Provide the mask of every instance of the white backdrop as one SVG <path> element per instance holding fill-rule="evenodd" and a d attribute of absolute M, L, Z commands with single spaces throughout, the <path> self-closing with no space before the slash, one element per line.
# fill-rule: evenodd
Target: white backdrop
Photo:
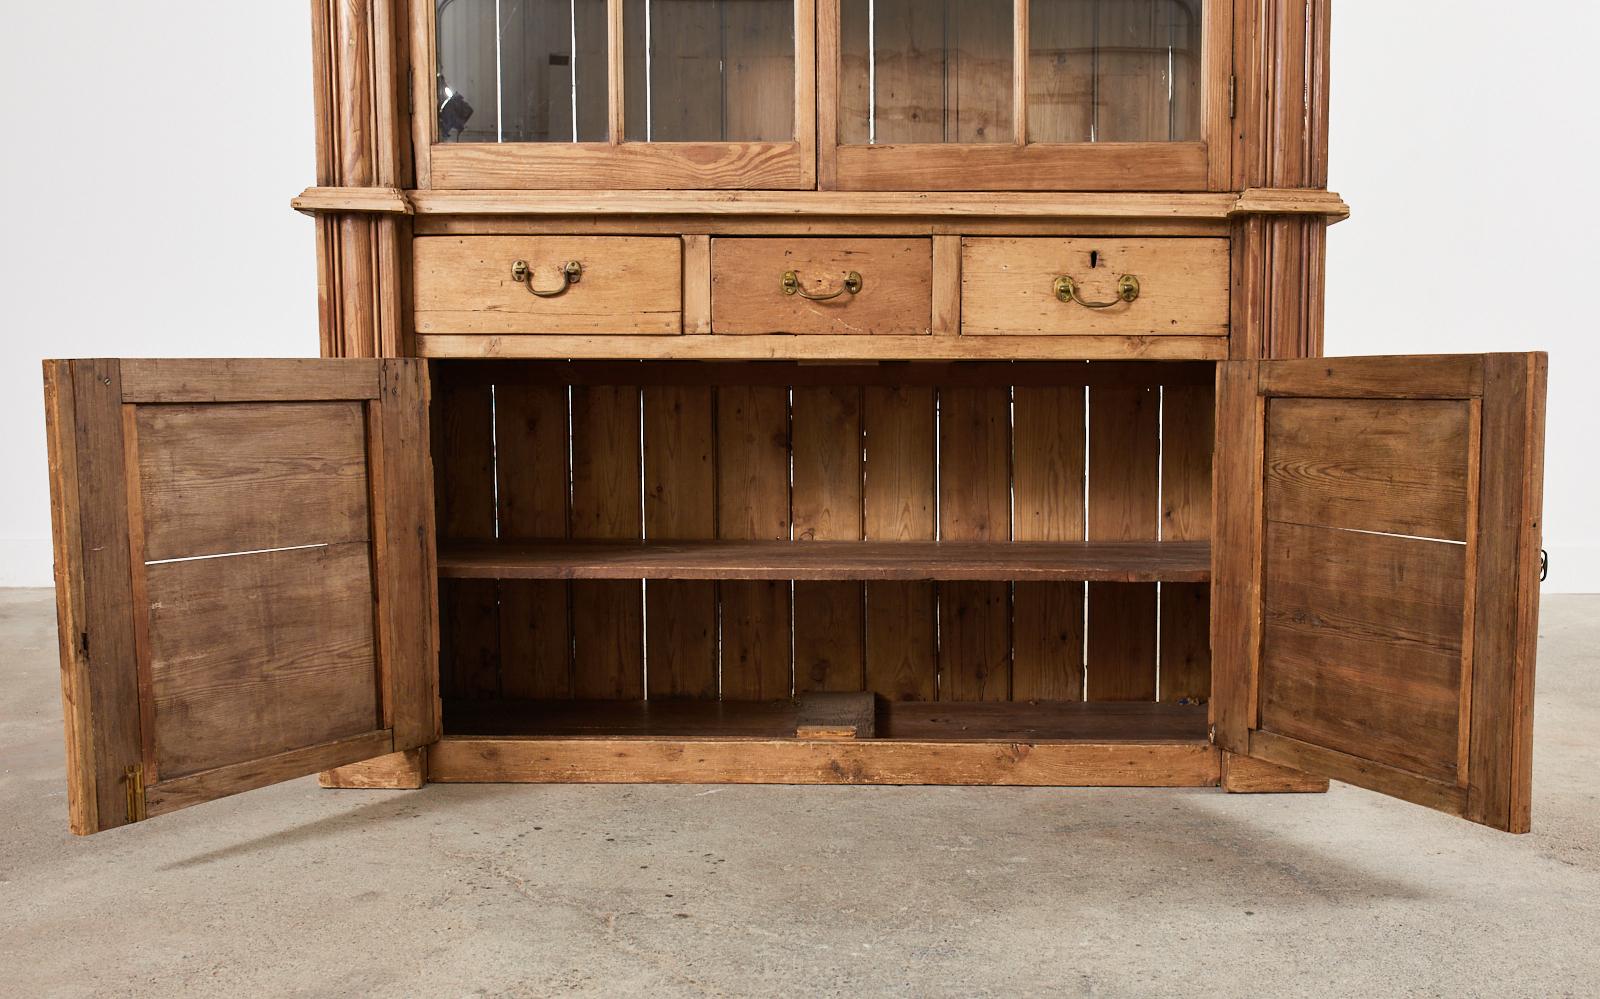
<path fill-rule="evenodd" d="M 0 228 L 0 360 L 0 585 L 48 585 L 50 577 L 49 521 L 39 359 L 46 356 L 289 356 L 317 354 L 313 226 L 286 203 L 314 178 L 308 13 L 304 4 L 168 0 L 164 4 L 33 4 L 8 8 L 0 52 L 8 127 L 0 178 L 9 205 Z M 1487 0 L 1353 0 L 1337 5 L 1334 21 L 1331 186 L 1345 195 L 1355 214 L 1330 233 L 1327 351 L 1333 354 L 1547 349 L 1552 354 L 1546 491 L 1546 543 L 1552 554 L 1551 591 L 1600 591 L 1600 471 L 1591 447 L 1600 446 L 1599 321 L 1585 308 L 1600 262 L 1583 210 L 1596 177 L 1596 115 L 1591 96 L 1592 39 L 1600 36 L 1600 4 L 1561 0 L 1511 9 Z"/>

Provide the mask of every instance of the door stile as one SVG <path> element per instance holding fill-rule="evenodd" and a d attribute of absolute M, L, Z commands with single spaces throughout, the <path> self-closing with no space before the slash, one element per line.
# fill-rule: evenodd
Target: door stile
<path fill-rule="evenodd" d="M 1249 731 L 1258 724 L 1256 679 L 1261 639 L 1260 605 L 1264 519 L 1262 515 L 1263 493 L 1259 471 L 1263 464 L 1264 436 L 1263 408 L 1258 401 L 1259 367 L 1252 363 L 1224 363 L 1217 366 L 1217 440 L 1237 443 L 1217 449 L 1213 477 L 1213 610 L 1211 627 L 1213 654 L 1213 741 L 1233 753 L 1249 755 Z"/>
<path fill-rule="evenodd" d="M 1539 603 L 1539 554 L 1541 545 L 1545 408 L 1548 363 L 1546 355 L 1495 354 L 1485 357 L 1483 425 L 1481 451 L 1483 465 L 1495 473 L 1480 476 L 1477 507 L 1482 536 L 1478 557 L 1478 587 L 1475 595 L 1472 727 L 1469 766 L 1473 774 L 1466 797 L 1466 818 L 1515 832 L 1526 832 L 1530 826 L 1533 689 Z"/>
<path fill-rule="evenodd" d="M 121 407 L 124 457 L 124 467 L 128 472 L 124 479 L 128 514 L 130 589 L 132 599 L 135 661 L 138 695 L 138 715 L 141 737 L 143 771 L 141 776 L 144 787 L 160 780 L 154 738 L 154 686 L 151 657 L 145 559 L 145 546 L 141 483 L 138 471 L 138 433 L 135 404 L 123 403 Z"/>
<path fill-rule="evenodd" d="M 128 774 L 143 762 L 137 672 L 127 667 L 135 661 L 135 646 L 125 474 L 120 367 L 116 361 L 94 360 L 77 362 L 47 361 L 44 365 L 52 489 L 57 600 L 68 755 L 69 823 L 73 833 L 86 834 L 131 822 Z"/>

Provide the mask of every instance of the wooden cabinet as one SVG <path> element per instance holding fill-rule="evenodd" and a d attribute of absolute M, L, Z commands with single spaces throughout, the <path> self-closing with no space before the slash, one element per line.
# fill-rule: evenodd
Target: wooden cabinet
<path fill-rule="evenodd" d="M 46 364 L 72 828 L 89 833 L 312 771 L 335 787 L 416 787 L 426 781 L 900 783 L 1217 787 L 1240 792 L 1319 790 L 1333 777 L 1509 830 L 1527 829 L 1545 365 L 1543 354 L 1322 359 L 1323 239 L 1345 205 L 1325 188 L 1325 5 L 1211 0 L 590 0 L 502 5 L 486 0 L 314 5 L 319 99 L 318 184 L 294 201 L 316 219 L 324 358 L 305 361 L 59 361 Z"/>

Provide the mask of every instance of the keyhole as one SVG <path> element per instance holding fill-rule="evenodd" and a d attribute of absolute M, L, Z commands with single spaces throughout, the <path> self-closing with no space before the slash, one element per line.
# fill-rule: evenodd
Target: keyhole
<path fill-rule="evenodd" d="M 1089 265 L 1092 270 L 1098 266 L 1099 254 L 1097 250 L 1092 250 L 1089 256 Z"/>

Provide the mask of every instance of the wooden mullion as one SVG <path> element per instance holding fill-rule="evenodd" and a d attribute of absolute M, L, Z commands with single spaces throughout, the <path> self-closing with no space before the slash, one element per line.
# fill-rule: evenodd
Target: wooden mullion
<path fill-rule="evenodd" d="M 1020 146 L 1027 145 L 1028 115 L 1029 34 L 1029 0 L 1014 0 L 1012 99 L 1013 111 L 1013 145 Z"/>
<path fill-rule="evenodd" d="M 625 121 L 623 0 L 607 0 L 607 52 L 609 76 L 608 95 L 608 144 L 615 146 L 623 142 Z"/>

